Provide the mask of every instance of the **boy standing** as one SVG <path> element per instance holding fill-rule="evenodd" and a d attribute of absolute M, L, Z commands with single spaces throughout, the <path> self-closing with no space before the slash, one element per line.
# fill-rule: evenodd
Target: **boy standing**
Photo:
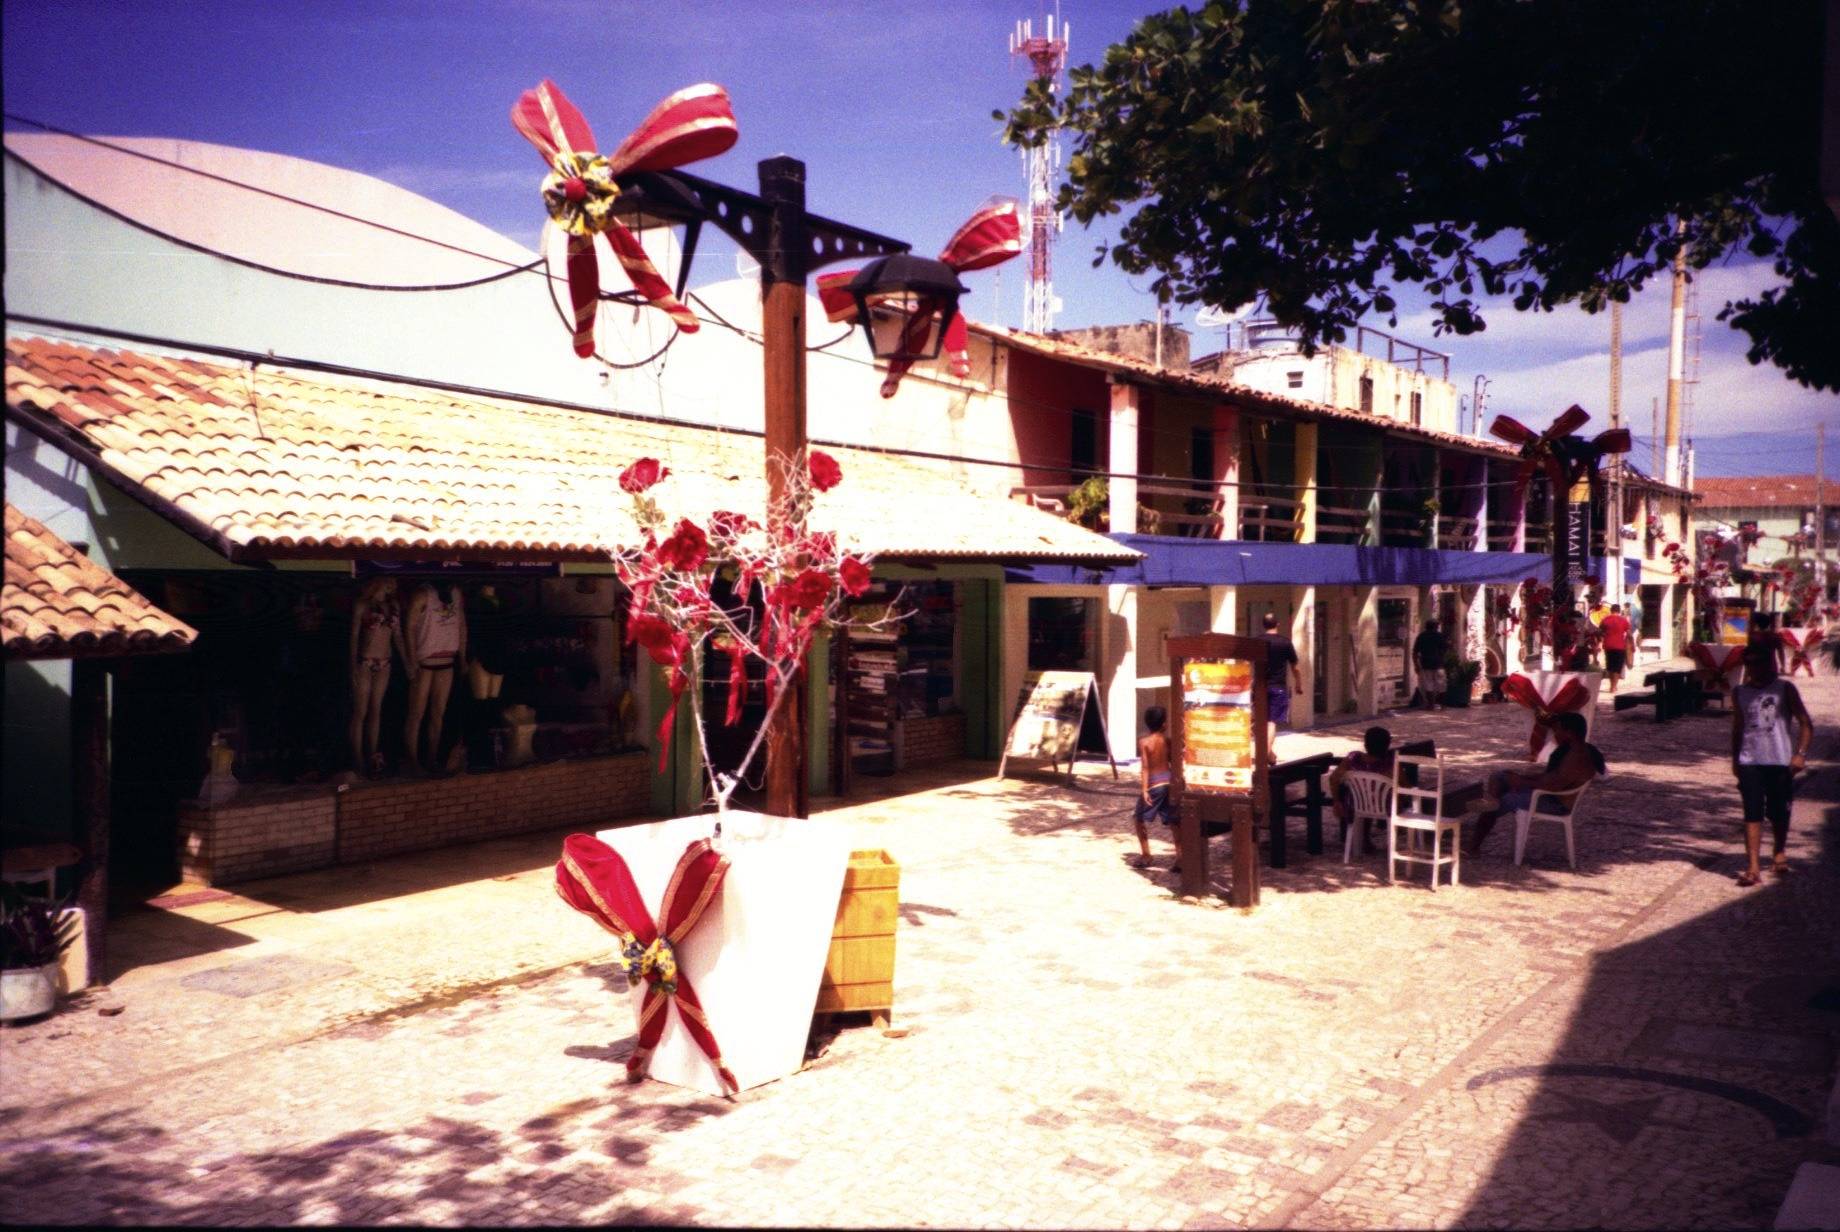
<path fill-rule="evenodd" d="M 1737 881 L 1740 886 L 1754 886 L 1761 881 L 1760 858 L 1762 821 L 1767 817 L 1773 830 L 1773 872 L 1780 877 L 1789 870 L 1785 849 L 1793 797 L 1793 774 L 1804 768 L 1813 733 L 1812 721 L 1795 686 L 1778 675 L 1776 648 L 1772 641 L 1753 641 L 1745 650 L 1746 682 L 1733 690 L 1732 763 L 1743 806 L 1747 868 Z M 1790 733 L 1791 721 L 1797 728 L 1792 749 Z"/>
<path fill-rule="evenodd" d="M 1146 822 L 1153 818 L 1169 825 L 1174 823 L 1174 815 L 1168 799 L 1171 776 L 1169 740 L 1165 732 L 1166 712 L 1161 706 L 1151 706 L 1144 712 L 1144 721 L 1149 733 L 1139 741 L 1140 793 L 1133 810 L 1133 824 L 1140 846 L 1140 855 L 1134 862 L 1138 868 L 1148 867 L 1152 861 L 1147 838 Z"/>

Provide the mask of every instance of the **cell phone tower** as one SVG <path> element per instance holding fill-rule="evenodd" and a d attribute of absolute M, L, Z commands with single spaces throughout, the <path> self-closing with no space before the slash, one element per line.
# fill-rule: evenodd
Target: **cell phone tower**
<path fill-rule="evenodd" d="M 1022 329 L 1043 334 L 1051 329 L 1053 317 L 1063 306 L 1053 292 L 1051 276 L 1053 240 L 1062 227 L 1062 217 L 1053 207 L 1054 183 L 1063 159 L 1058 131 L 1051 131 L 1041 144 L 1021 151 L 1028 187 L 1023 203 L 1021 223 L 1026 237 L 1029 264 L 1025 290 Z M 1044 18 L 1045 34 L 1037 34 L 1033 20 L 1018 21 L 1009 41 L 1010 56 L 1026 58 L 1033 77 L 1045 83 L 1049 94 L 1059 95 L 1068 47 L 1069 24 L 1060 18 L 1058 3 L 1054 13 Z"/>

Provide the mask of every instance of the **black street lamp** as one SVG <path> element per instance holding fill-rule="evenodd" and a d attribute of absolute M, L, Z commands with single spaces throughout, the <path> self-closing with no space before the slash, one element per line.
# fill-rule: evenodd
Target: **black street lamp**
<path fill-rule="evenodd" d="M 909 363 L 938 357 L 947 324 L 956 314 L 959 297 L 966 291 L 952 267 L 943 261 L 905 253 L 876 259 L 857 273 L 846 285 L 875 358 Z"/>

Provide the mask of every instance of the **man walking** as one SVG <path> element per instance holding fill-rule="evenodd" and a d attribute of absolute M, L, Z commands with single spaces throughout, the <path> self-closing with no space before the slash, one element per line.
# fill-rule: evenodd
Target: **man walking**
<path fill-rule="evenodd" d="M 1425 621 L 1423 630 L 1413 642 L 1413 656 L 1417 679 L 1415 693 L 1423 698 L 1423 703 L 1429 710 L 1442 709 L 1442 698 L 1446 689 L 1445 659 L 1448 647 L 1446 639 L 1439 630 L 1438 622 L 1434 619 Z"/>
<path fill-rule="evenodd" d="M 1776 648 L 1770 641 L 1753 641 L 1744 651 L 1745 682 L 1733 690 L 1732 764 L 1742 800 L 1747 868 L 1737 881 L 1740 886 L 1754 886 L 1761 880 L 1760 857 L 1762 823 L 1767 817 L 1773 830 L 1773 871 L 1778 877 L 1787 873 L 1786 841 L 1792 808 L 1794 774 L 1804 768 L 1813 733 L 1812 721 L 1795 686 L 1778 675 Z M 1790 731 L 1792 721 L 1797 729 L 1792 748 Z"/>
<path fill-rule="evenodd" d="M 1276 764 L 1275 743 L 1278 727 L 1289 722 L 1292 686 L 1300 693 L 1303 687 L 1297 651 L 1290 638 L 1278 632 L 1278 622 L 1275 613 L 1268 611 L 1263 616 L 1261 638 L 1268 643 L 1266 681 L 1268 705 L 1268 734 L 1267 757 L 1271 764 Z"/>
<path fill-rule="evenodd" d="M 1619 686 L 1627 665 L 1631 623 L 1623 614 L 1621 603 L 1613 605 L 1598 627 L 1604 651 L 1605 669 L 1611 692 L 1613 696 Z"/>

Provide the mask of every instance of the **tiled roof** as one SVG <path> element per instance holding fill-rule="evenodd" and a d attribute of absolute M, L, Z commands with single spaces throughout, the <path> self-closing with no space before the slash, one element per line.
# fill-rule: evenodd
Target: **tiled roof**
<path fill-rule="evenodd" d="M 446 392 L 414 384 L 322 376 L 260 364 L 250 367 L 17 336 L 7 339 L 6 413 L 32 425 L 233 559 L 393 556 L 594 560 L 639 539 L 618 473 L 638 456 L 656 456 L 674 472 L 656 494 L 667 512 L 700 519 L 719 508 L 754 511 L 764 506 L 761 439 L 701 427 L 649 422 L 589 410 Z M 1037 509 L 970 493 L 941 472 L 870 450 L 836 448 L 846 482 L 819 499 L 810 521 L 858 550 L 889 558 L 1103 561 L 1137 560 L 1138 553 Z"/>
<path fill-rule="evenodd" d="M 1719 478 L 1695 477 L 1694 489 L 1702 498 L 1702 507 L 1710 509 L 1737 508 L 1812 508 L 1815 504 L 1816 475 L 1729 477 Z M 1823 494 L 1824 503 L 1840 503 L 1840 483 L 1828 483 Z"/>
<path fill-rule="evenodd" d="M 0 591 L 0 634 L 6 658 L 59 658 L 118 655 L 188 649 L 197 634 L 192 628 L 156 607 L 122 581 L 94 563 L 39 522 L 7 503 L 4 507 L 5 558 L 3 587 Z"/>
<path fill-rule="evenodd" d="M 1011 329 L 972 324 L 972 329 L 1015 349 L 1153 383 L 1199 395 L 1231 401 L 1255 408 L 1264 408 L 1302 419 L 1357 423 L 1394 436 L 1463 449 L 1504 459 L 1518 458 L 1518 450 L 1491 440 L 1419 427 L 1373 415 L 1255 389 L 1223 377 L 1190 369 L 1160 368 L 1150 362 L 1130 356 L 1101 351 L 1065 339 Z"/>

